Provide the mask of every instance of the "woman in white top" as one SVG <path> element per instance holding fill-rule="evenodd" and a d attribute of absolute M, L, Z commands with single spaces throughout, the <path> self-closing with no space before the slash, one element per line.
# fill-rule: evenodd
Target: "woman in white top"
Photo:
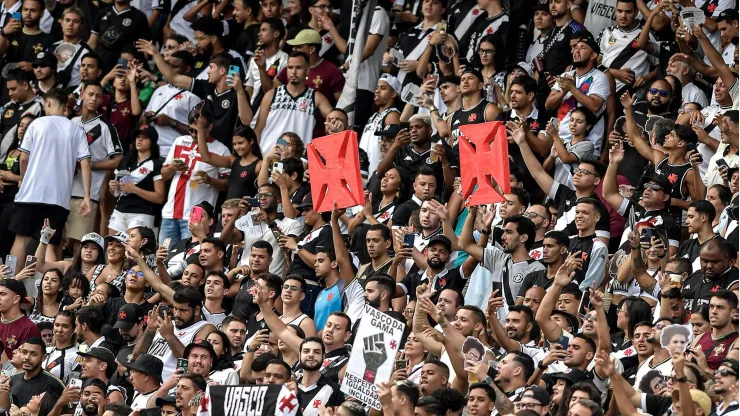
<path fill-rule="evenodd" d="M 227 335 L 221 331 L 216 331 L 208 334 L 207 339 L 211 344 L 218 358 L 213 364 L 209 378 L 209 384 L 222 385 L 239 385 L 239 376 L 234 368 L 234 364 L 232 358 L 231 345 Z"/>
<path fill-rule="evenodd" d="M 414 333 L 412 331 L 409 335 L 406 342 L 405 347 L 401 354 L 405 355 L 407 362 L 407 366 L 402 370 L 406 372 L 407 379 L 417 384 L 419 384 L 421 377 L 421 369 L 425 361 L 426 353 L 423 346 Z"/>

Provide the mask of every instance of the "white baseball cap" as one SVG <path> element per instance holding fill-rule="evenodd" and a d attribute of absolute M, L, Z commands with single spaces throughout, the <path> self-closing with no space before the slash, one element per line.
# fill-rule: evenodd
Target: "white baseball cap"
<path fill-rule="evenodd" d="M 384 74 L 380 77 L 379 82 L 384 81 L 398 94 L 402 93 L 401 92 L 401 87 L 402 89 L 401 83 L 397 78 L 389 74 Z"/>

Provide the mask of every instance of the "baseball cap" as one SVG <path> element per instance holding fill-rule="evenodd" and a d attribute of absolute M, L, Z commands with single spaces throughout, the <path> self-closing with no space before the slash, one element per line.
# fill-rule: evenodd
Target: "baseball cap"
<path fill-rule="evenodd" d="M 32 68 L 41 67 L 50 67 L 56 70 L 58 63 L 57 58 L 51 53 L 43 52 L 39 52 L 36 56 L 32 63 Z"/>
<path fill-rule="evenodd" d="M 166 405 L 173 405 L 176 403 L 176 399 L 175 395 L 169 395 L 167 396 L 162 398 L 162 397 L 156 399 L 155 402 L 156 407 L 160 407 L 160 408 Z"/>
<path fill-rule="evenodd" d="M 534 385 L 529 387 L 522 393 L 520 397 L 531 397 L 539 402 L 543 405 L 548 405 L 550 402 L 550 396 L 545 389 L 539 386 Z"/>
<path fill-rule="evenodd" d="M 451 241 L 445 236 L 440 234 L 435 236 L 431 238 L 427 246 L 431 246 L 432 244 L 439 243 L 443 245 L 447 250 L 451 252 Z"/>
<path fill-rule="evenodd" d="M 533 77 L 532 65 L 526 62 L 522 61 L 511 65 L 507 68 L 507 72 L 510 72 L 515 69 L 518 68 L 522 69 L 525 73 L 531 77 L 532 75 Z"/>
<path fill-rule="evenodd" d="M 198 347 L 208 350 L 212 357 L 214 365 L 218 358 L 216 353 L 211 343 L 204 339 L 198 339 L 188 345 L 184 350 L 183 357 L 188 357 L 192 349 Z"/>
<path fill-rule="evenodd" d="M 312 208 L 313 206 L 311 193 L 307 193 L 304 197 L 303 199 L 297 206 L 298 209 L 307 208 Z"/>
<path fill-rule="evenodd" d="M 739 14 L 737 10 L 733 9 L 726 9 L 721 12 L 717 18 L 717 22 L 730 22 L 734 21 L 739 20 Z"/>
<path fill-rule="evenodd" d="M 600 54 L 601 52 L 599 44 L 596 41 L 590 34 L 582 36 L 579 40 L 578 43 L 582 42 L 587 44 L 595 53 Z"/>
<path fill-rule="evenodd" d="M 384 128 L 375 132 L 376 137 L 377 136 L 388 137 L 392 138 L 396 136 L 399 132 L 401 130 L 400 125 L 401 124 L 390 124 L 385 126 L 384 127 Z"/>
<path fill-rule="evenodd" d="M 314 45 L 319 45 L 322 43 L 321 36 L 316 30 L 312 29 L 304 29 L 299 32 L 294 38 L 285 42 L 289 45 L 294 46 L 307 45 L 305 44 Z"/>
<path fill-rule="evenodd" d="M 97 244 L 100 248 L 100 249 L 104 249 L 104 245 L 105 245 L 103 237 L 96 233 L 92 232 L 87 234 L 86 234 L 82 237 L 81 241 L 81 245 L 87 242 L 93 242 Z"/>
<path fill-rule="evenodd" d="M 140 136 L 138 135 L 143 135 L 147 137 L 154 143 L 158 142 L 158 133 L 154 127 L 149 125 L 142 125 L 140 128 L 134 131 L 134 138 Z"/>
<path fill-rule="evenodd" d="M 711 415 L 712 402 L 708 395 L 704 392 L 700 390 L 696 389 L 690 389 L 690 393 L 692 401 L 701 408 L 705 416 Z M 673 401 L 680 401 L 680 394 L 679 390 L 674 390 L 672 393 L 672 397 Z"/>
<path fill-rule="evenodd" d="M 148 375 L 152 376 L 161 383 L 162 381 L 163 362 L 160 359 L 149 354 L 141 354 L 136 360 L 128 365 L 127 368 L 135 370 Z"/>
<path fill-rule="evenodd" d="M 567 371 L 563 372 L 554 373 L 550 376 L 555 380 L 560 379 L 564 379 L 570 382 L 572 385 L 581 381 L 587 380 L 587 376 L 585 372 L 577 368 L 569 368 Z"/>
<path fill-rule="evenodd" d="M 78 356 L 85 357 L 91 357 L 96 358 L 106 363 L 109 368 L 117 368 L 115 356 L 109 349 L 102 347 L 94 347 L 85 352 L 77 352 Z"/>
<path fill-rule="evenodd" d="M 128 331 L 135 325 L 139 323 L 143 322 L 144 316 L 141 312 L 139 307 L 137 304 L 129 303 L 122 306 L 119 310 L 118 319 L 114 326 L 115 329 L 120 329 L 124 331 Z"/>
<path fill-rule="evenodd" d="M 105 237 L 106 240 L 110 240 L 114 239 L 118 241 L 123 244 L 127 244 L 128 237 L 129 237 L 126 233 L 122 232 L 118 231 L 120 232 L 117 232 L 113 235 L 109 235 Z"/>
<path fill-rule="evenodd" d="M 548 3 L 540 2 L 534 7 L 534 12 L 539 11 L 544 11 L 549 13 L 549 5 Z"/>
<path fill-rule="evenodd" d="M 401 94 L 401 87 L 402 89 L 401 83 L 396 77 L 389 74 L 383 74 L 380 78 L 378 82 L 383 81 L 387 83 L 397 94 Z"/>
<path fill-rule="evenodd" d="M 467 74 L 471 74 L 477 77 L 480 82 L 484 81 L 482 73 L 478 70 L 472 67 L 466 67 L 462 72 L 460 76 L 462 77 L 462 75 Z"/>
<path fill-rule="evenodd" d="M 662 189 L 664 193 L 669 194 L 672 192 L 672 186 L 670 182 L 666 176 L 661 174 L 653 174 L 647 182 L 653 182 L 659 185 Z"/>
<path fill-rule="evenodd" d="M 0 281 L 0 286 L 4 286 L 8 289 L 14 292 L 21 297 L 21 303 L 28 303 L 30 302 L 26 299 L 27 295 L 27 291 L 23 282 L 16 280 L 12 278 L 7 278 Z"/>

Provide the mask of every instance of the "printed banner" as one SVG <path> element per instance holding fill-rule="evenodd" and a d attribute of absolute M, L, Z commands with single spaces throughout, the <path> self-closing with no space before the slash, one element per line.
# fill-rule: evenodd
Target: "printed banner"
<path fill-rule="evenodd" d="M 381 409 L 376 390 L 375 384 L 380 381 L 388 381 L 393 373 L 396 353 L 400 346 L 405 324 L 378 310 L 368 305 L 365 305 L 364 313 L 361 319 L 344 378 L 341 387 L 341 391 L 378 410 Z"/>
<path fill-rule="evenodd" d="M 300 408 L 297 393 L 282 385 L 241 385 L 237 386 L 208 386 L 200 406 L 198 416 L 242 416 L 246 415 L 261 416 L 293 416 L 297 414 Z"/>

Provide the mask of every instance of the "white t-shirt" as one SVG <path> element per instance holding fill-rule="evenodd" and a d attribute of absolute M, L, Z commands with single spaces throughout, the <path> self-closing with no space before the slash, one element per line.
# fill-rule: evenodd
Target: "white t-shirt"
<path fill-rule="evenodd" d="M 606 107 L 606 101 L 610 93 L 610 86 L 607 76 L 601 71 L 595 68 L 583 75 L 577 75 L 574 69 L 563 74 L 572 76 L 575 82 L 575 86 L 586 95 L 590 96 L 594 95 L 603 99 L 602 107 L 594 114 L 599 120 L 586 138 L 594 144 L 594 154 L 595 156 L 600 154 L 605 123 L 602 115 Z M 564 97 L 557 114 L 560 121 L 559 128 L 559 135 L 564 142 L 569 142 L 571 138 L 569 126 L 570 112 L 572 109 L 582 106 L 575 99 L 569 91 Z M 562 91 L 557 83 L 553 85 L 552 90 L 557 91 Z"/>
<path fill-rule="evenodd" d="M 588 7 L 585 14 L 584 25 L 589 32 L 593 34 L 601 33 L 605 29 L 616 24 L 615 13 L 616 2 L 613 0 L 593 0 L 588 3 Z"/>
<path fill-rule="evenodd" d="M 191 27 L 191 22 L 185 21 L 183 17 L 188 11 L 194 7 L 197 3 L 196 1 L 188 0 L 181 0 L 172 2 L 171 6 L 172 6 L 171 10 L 173 10 L 179 2 L 184 2 L 185 4 L 175 15 L 171 17 L 170 28 L 175 32 L 186 37 L 192 41 L 194 37 L 195 31 Z M 156 8 L 160 8 L 159 4 Z"/>
<path fill-rule="evenodd" d="M 377 6 L 372 14 L 372 19 L 368 35 L 377 35 L 381 36 L 381 40 L 372 56 L 371 56 L 361 63 L 359 70 L 358 88 L 367 91 L 374 91 L 380 76 L 380 70 L 382 63 L 382 58 L 387 48 L 388 35 L 390 28 L 390 21 L 387 12 L 381 7 Z M 365 21 L 368 17 L 367 10 L 364 10 L 362 19 L 359 27 L 363 27 Z M 361 43 L 359 39 L 364 35 L 358 31 L 358 38 L 357 43 Z"/>
<path fill-rule="evenodd" d="M 682 86 L 682 104 L 694 102 L 700 104 L 703 108 L 707 106 L 708 100 L 705 93 L 692 82 L 690 82 Z"/>
<path fill-rule="evenodd" d="M 249 232 L 244 232 L 244 247 L 240 265 L 249 265 L 249 255 L 252 245 L 257 241 L 266 241 L 271 245 L 274 253 L 272 259 L 269 269 L 270 273 L 273 273 L 282 276 L 284 272 L 285 257 L 274 235 L 265 222 L 261 222 L 259 226 L 263 229 L 263 233 L 259 235 Z M 301 234 L 302 228 L 301 223 L 297 220 L 285 217 L 275 219 L 276 224 L 284 235 L 297 236 Z"/>
<path fill-rule="evenodd" d="M 717 116 L 723 114 L 727 111 L 732 110 L 731 106 L 724 107 L 717 105 L 711 105 L 702 109 L 702 114 L 704 117 L 704 123 L 701 127 L 705 129 L 712 124 Z M 699 143 L 697 146 L 697 150 L 702 154 L 703 161 L 699 166 L 702 179 L 706 175 L 710 159 L 714 156 L 715 152 L 705 144 Z M 719 128 L 715 126 L 708 134 L 713 139 L 717 141 L 721 141 L 721 134 Z"/>
<path fill-rule="evenodd" d="M 648 360 L 644 361 L 639 367 L 635 376 L 633 388 L 639 391 L 639 385 L 642 379 L 648 371 L 654 370 L 658 370 L 663 376 L 667 377 L 671 376 L 672 370 L 673 369 L 672 364 L 670 357 L 662 362 L 658 363 L 652 362 L 655 356 L 651 356 Z"/>
<path fill-rule="evenodd" d="M 99 115 L 89 120 L 85 121 L 80 117 L 73 118 L 72 121 L 78 124 L 85 130 L 91 156 L 91 162 L 100 162 L 105 161 L 123 152 L 116 128 L 104 120 Z M 90 194 L 91 200 L 96 201 L 100 201 L 100 195 L 107 170 L 92 170 Z M 81 172 L 74 177 L 73 185 L 72 196 L 79 198 L 84 197 L 84 189 Z"/>
<path fill-rule="evenodd" d="M 607 68 L 617 67 L 617 69 L 631 69 L 634 73 L 636 79 L 646 75 L 650 70 L 651 65 L 657 63 L 657 59 L 649 55 L 645 49 L 635 49 L 633 46 L 642 31 L 642 25 L 637 25 L 632 30 L 627 31 L 615 26 L 604 29 L 601 33 L 599 38 L 599 42 L 603 58 L 601 63 Z M 626 85 L 615 77 L 616 89 L 618 91 Z M 657 41 L 651 36 L 649 41 L 654 43 Z"/>
<path fill-rule="evenodd" d="M 178 122 L 187 124 L 187 119 L 189 112 L 202 100 L 189 91 L 180 89 L 169 84 L 166 84 L 156 89 L 145 111 L 158 112 L 157 114 L 163 114 Z M 177 137 L 181 136 L 180 132 L 169 126 L 160 126 L 153 122 L 153 125 L 158 134 L 159 138 L 157 142 L 159 146 L 161 155 L 168 154 L 171 147 Z"/>
<path fill-rule="evenodd" d="M 239 385 L 239 375 L 234 369 L 228 368 L 227 369 L 216 371 L 210 374 L 209 379 L 209 385 Z"/>
<path fill-rule="evenodd" d="M 27 128 L 22 142 L 19 148 L 22 152 L 29 153 L 29 160 L 24 180 L 15 198 L 16 203 L 40 203 L 60 206 L 68 210 L 70 206 L 73 180 L 77 162 L 91 157 L 86 135 L 84 130 L 77 124 L 62 116 L 45 116 L 32 121 Z"/>
<path fill-rule="evenodd" d="M 259 91 L 261 87 L 261 82 L 259 69 L 253 59 L 250 61 L 245 80 L 245 86 L 249 87 L 253 87 L 253 92 L 251 98 L 252 105 L 254 104 L 256 99 L 259 95 Z M 274 73 L 276 77 L 287 65 L 288 55 L 280 49 L 276 54 L 270 57 L 266 57 L 266 68 L 269 75 L 272 71 L 274 65 Z M 256 113 L 254 118 L 256 121 Z"/>
<path fill-rule="evenodd" d="M 697 0 L 695 3 L 695 7 L 702 8 L 705 3 L 712 3 L 706 8 L 711 11 L 709 17 L 717 18 L 721 12 L 727 9 L 733 9 L 737 8 L 735 0 Z M 703 28 L 703 30 L 716 50 L 721 50 L 720 35 L 720 31 L 716 30 L 714 33 L 710 33 L 707 29 Z"/>
<path fill-rule="evenodd" d="M 191 175 L 198 171 L 205 171 L 209 177 L 218 179 L 227 176 L 230 172 L 230 168 L 218 168 L 202 161 L 197 147 L 197 143 L 190 135 L 178 137 L 171 148 L 163 165 L 167 166 L 176 158 L 182 159 L 188 168 L 185 172 L 177 171 L 172 178 L 167 200 L 162 213 L 163 218 L 174 219 L 188 219 L 193 206 L 205 201 L 215 206 L 219 191 L 207 184 L 198 184 L 196 188 L 191 186 Z M 209 153 L 225 156 L 231 153 L 225 145 L 212 138 L 208 143 Z"/>
<path fill-rule="evenodd" d="M 706 173 L 703 177 L 705 184 L 708 188 L 716 184 L 724 184 L 718 169 L 717 162 L 722 159 L 725 161 L 730 168 L 737 168 L 739 160 L 737 153 L 733 154 L 725 154 L 728 149 L 729 144 L 725 143 L 720 143 L 717 150 L 710 160 L 708 166 Z"/>

